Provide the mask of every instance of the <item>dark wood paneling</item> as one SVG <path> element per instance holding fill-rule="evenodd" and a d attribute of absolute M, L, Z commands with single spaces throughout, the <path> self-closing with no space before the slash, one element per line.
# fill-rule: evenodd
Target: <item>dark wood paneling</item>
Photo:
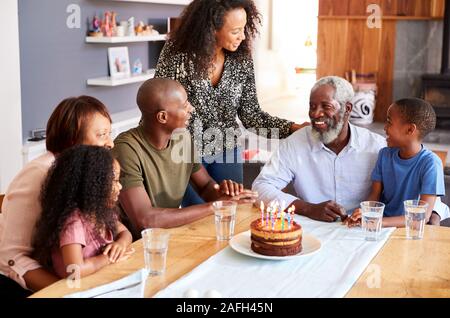
<path fill-rule="evenodd" d="M 431 15 L 431 8 L 432 0 L 425 0 L 427 1 L 421 0 L 416 0 L 415 10 L 414 15 L 417 16 L 427 16 L 427 17 Z"/>
<path fill-rule="evenodd" d="M 442 17 L 444 16 L 445 0 L 432 0 L 431 7 L 431 11 L 430 15 L 433 17 Z"/>
<path fill-rule="evenodd" d="M 395 16 L 399 14 L 410 17 L 411 19 L 439 17 L 443 17 L 444 0 L 349 0 L 344 3 L 339 0 L 320 0 L 320 16 L 338 17 L 338 19 L 319 19 L 318 40 L 318 59 L 317 74 L 318 78 L 329 75 L 344 76 L 346 71 L 355 70 L 359 73 L 377 73 L 377 84 L 378 88 L 377 103 L 375 111 L 375 121 L 385 121 L 387 109 L 392 102 L 393 92 L 393 76 L 395 53 L 396 31 L 396 21 Z M 380 5 L 383 11 L 383 15 L 393 17 L 389 19 L 382 19 L 382 29 L 369 29 L 365 18 L 368 14 L 365 9 L 369 3 L 375 3 Z M 342 15 L 344 6 L 347 5 L 349 15 L 347 17 Z"/>
<path fill-rule="evenodd" d="M 368 73 L 377 72 L 379 68 L 379 59 L 376 57 L 380 49 L 381 37 L 382 33 L 382 29 L 372 28 L 374 29 L 364 28 L 363 51 L 362 53 L 364 57 L 362 61 L 361 73 Z M 369 53 L 372 52 L 372 54 Z"/>
<path fill-rule="evenodd" d="M 383 15 L 390 15 L 394 16 L 397 15 L 397 0 L 385 0 L 381 2 L 381 10 L 382 8 Z"/>
<path fill-rule="evenodd" d="M 348 20 L 330 20 L 328 21 L 322 21 L 319 23 L 318 38 L 318 64 L 317 71 L 318 77 L 321 77 L 329 75 L 336 75 L 343 76 L 347 67 L 345 62 L 347 53 L 346 49 L 347 45 L 348 27 Z"/>
<path fill-rule="evenodd" d="M 343 48 L 346 52 L 347 59 L 345 63 L 347 67 L 346 71 L 354 69 L 357 70 L 361 70 L 362 68 L 365 51 L 363 47 L 364 37 L 364 30 L 367 29 L 366 23 L 364 21 L 356 20 L 348 20 L 348 49 Z"/>
<path fill-rule="evenodd" d="M 319 3 L 319 16 L 332 16 L 333 14 L 333 0 L 320 0 Z"/>
<path fill-rule="evenodd" d="M 397 0 L 397 15 L 404 16 L 415 16 L 415 11 L 416 1 L 414 0 Z"/>
<path fill-rule="evenodd" d="M 371 4 L 378 4 L 381 8 L 384 16 L 398 16 L 421 17 L 443 17 L 443 9 L 445 0 L 319 0 L 319 16 L 363 16 L 367 15 L 367 7 Z"/>
<path fill-rule="evenodd" d="M 334 1 L 333 2 L 333 14 L 339 16 L 344 16 L 348 15 L 349 7 L 349 1 L 351 0 L 339 0 L 338 2 Z"/>
<path fill-rule="evenodd" d="M 367 9 L 366 1 L 364 0 L 349 0 L 348 13 L 348 15 L 352 15 L 357 16 L 366 15 L 366 7 Z"/>
<path fill-rule="evenodd" d="M 396 21 L 385 21 L 383 24 L 379 53 L 378 72 L 378 82 L 377 80 L 378 92 L 374 117 L 375 121 L 385 122 L 388 108 L 393 101 L 393 76 L 395 53 L 396 27 Z"/>

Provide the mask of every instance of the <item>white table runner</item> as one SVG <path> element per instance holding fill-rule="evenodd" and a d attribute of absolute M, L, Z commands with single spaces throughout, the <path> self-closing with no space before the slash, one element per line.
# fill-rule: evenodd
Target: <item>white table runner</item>
<path fill-rule="evenodd" d="M 297 297 L 344 297 L 391 235 L 395 228 L 383 228 L 378 242 L 368 242 L 364 240 L 364 236 L 361 228 L 354 228 L 350 229 L 340 223 L 327 223 L 315 221 L 302 216 L 296 216 L 296 221 L 302 225 L 304 232 L 313 235 L 321 241 L 322 245 L 321 250 L 312 255 L 283 261 L 265 260 L 239 254 L 229 247 L 214 255 L 184 276 L 156 294 L 155 297 L 184 297 L 189 289 L 193 289 L 202 297 L 214 290 L 223 298 L 241 298 L 254 297 L 258 298 Z"/>
<path fill-rule="evenodd" d="M 143 298 L 144 296 L 145 284 L 148 276 L 148 272 L 146 269 L 142 269 L 120 279 L 107 284 L 96 287 L 88 290 L 67 295 L 63 298 Z"/>

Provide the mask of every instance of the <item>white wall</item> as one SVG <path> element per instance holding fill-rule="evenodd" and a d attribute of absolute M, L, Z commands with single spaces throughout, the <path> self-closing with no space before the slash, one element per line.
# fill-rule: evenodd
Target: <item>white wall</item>
<path fill-rule="evenodd" d="M 2 61 L 2 70 L 0 73 L 0 174 L 0 192 L 4 193 L 8 185 L 12 179 L 22 167 L 22 159 L 21 155 L 22 147 L 22 142 L 21 101 L 20 76 L 20 61 L 19 40 L 18 17 L 18 0 L 2 0 L 0 3 L 0 29 L 4 30 L 2 37 L 2 48 L 0 51 L 0 61 Z"/>
<path fill-rule="evenodd" d="M 266 103 L 283 97 L 297 95 L 298 77 L 295 72 L 296 67 L 316 69 L 316 55 L 315 48 L 317 40 L 317 28 L 318 0 L 299 1 L 295 0 L 254 0 L 263 18 L 263 25 L 260 31 L 260 35 L 255 44 L 255 68 L 258 96 L 262 106 Z M 305 41 L 309 36 L 313 43 L 313 47 L 305 48 Z"/>
<path fill-rule="evenodd" d="M 272 13 L 273 1 L 281 1 L 279 0 L 255 0 L 255 3 L 262 17 L 262 27 L 259 29 L 260 33 L 254 44 L 254 56 L 256 83 L 258 94 L 258 98 L 262 106 L 267 102 L 284 96 L 287 92 L 286 71 L 278 54 L 272 49 L 273 39 L 273 24 Z"/>

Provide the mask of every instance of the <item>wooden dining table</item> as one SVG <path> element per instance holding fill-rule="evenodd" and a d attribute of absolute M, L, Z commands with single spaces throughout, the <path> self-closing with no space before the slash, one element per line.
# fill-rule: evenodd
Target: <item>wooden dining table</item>
<path fill-rule="evenodd" d="M 431 226 L 426 225 L 424 238 L 420 240 L 406 240 L 405 229 L 396 229 L 353 286 L 345 297 L 450 297 L 450 228 Z M 152 297 L 159 291 L 189 272 L 213 255 L 228 246 L 228 242 L 216 240 L 215 233 L 214 216 L 209 216 L 190 224 L 169 230 L 171 234 L 169 244 L 165 274 L 158 276 L 149 276 L 145 287 L 145 297 Z M 79 288 L 75 290 L 65 280 L 61 280 L 44 289 L 35 293 L 30 297 L 62 297 L 68 294 L 90 289 L 122 278 L 144 267 L 144 261 L 142 241 L 138 240 L 132 245 L 136 251 L 128 260 L 106 266 L 97 272 L 80 280 Z M 235 234 L 249 230 L 250 222 L 259 217 L 258 210 L 250 205 L 240 205 L 238 208 L 235 229 Z"/>

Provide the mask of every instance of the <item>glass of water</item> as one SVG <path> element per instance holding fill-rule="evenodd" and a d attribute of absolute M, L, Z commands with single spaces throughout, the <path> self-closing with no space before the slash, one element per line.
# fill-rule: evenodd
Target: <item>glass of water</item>
<path fill-rule="evenodd" d="M 426 212 L 428 207 L 428 203 L 424 201 L 418 200 L 404 200 L 405 217 L 406 237 L 409 239 L 422 239 L 423 237 L 426 218 Z"/>
<path fill-rule="evenodd" d="M 148 271 L 150 276 L 155 276 L 164 274 L 166 266 L 166 261 L 170 234 L 168 230 L 159 228 L 150 228 L 144 230 L 141 232 L 143 243 L 144 248 L 144 252 L 145 266 Z"/>
<path fill-rule="evenodd" d="M 368 241 L 377 241 L 380 232 L 381 232 L 383 212 L 384 212 L 385 204 L 380 202 L 374 201 L 365 201 L 360 204 L 362 212 L 362 227 L 365 234 L 365 239 Z"/>
<path fill-rule="evenodd" d="M 217 201 L 213 202 L 213 206 L 215 217 L 215 222 L 216 234 L 217 240 L 230 240 L 234 234 L 234 229 L 235 225 L 236 215 L 237 202 L 233 201 Z"/>

